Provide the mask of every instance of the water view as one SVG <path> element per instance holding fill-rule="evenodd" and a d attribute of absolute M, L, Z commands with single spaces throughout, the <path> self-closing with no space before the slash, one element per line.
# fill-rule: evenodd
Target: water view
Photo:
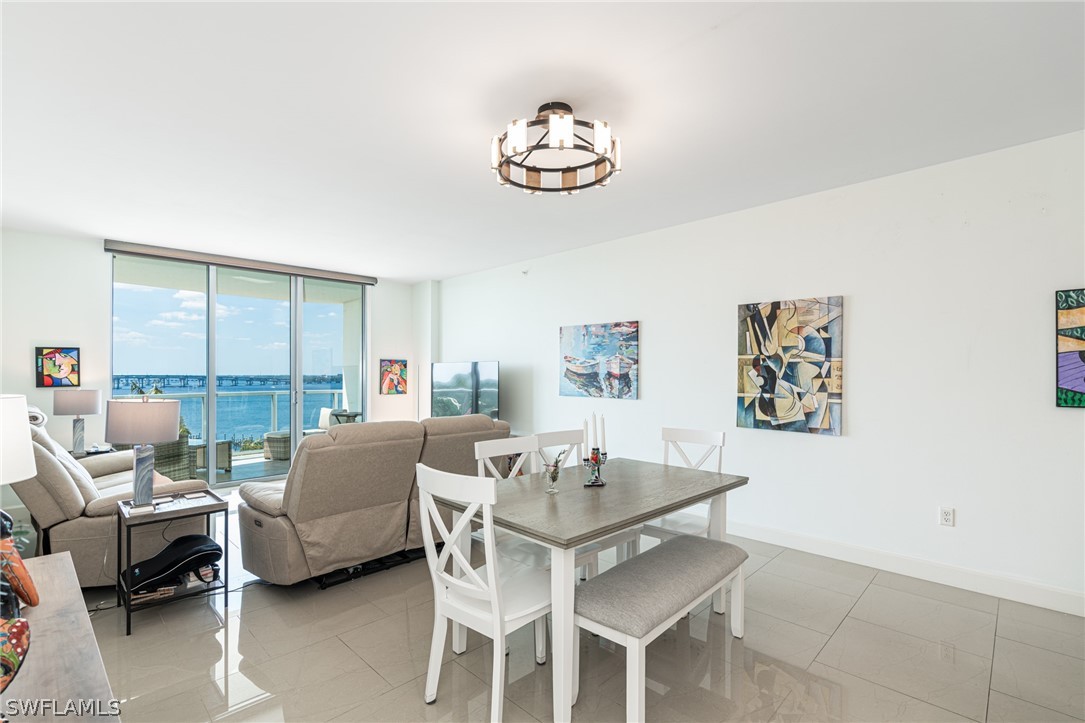
<path fill-rule="evenodd" d="M 264 434 L 271 431 L 287 431 L 290 426 L 290 381 L 288 375 L 219 375 L 216 380 L 216 417 L 217 439 L 230 441 L 235 450 L 262 449 Z M 191 440 L 201 439 L 206 429 L 206 411 L 207 377 L 197 375 L 170 375 L 127 374 L 113 376 L 113 398 L 148 395 L 180 400 L 182 420 Z M 303 430 L 318 428 L 321 408 L 342 408 L 342 375 L 306 375 L 304 379 L 302 400 L 303 408 Z"/>

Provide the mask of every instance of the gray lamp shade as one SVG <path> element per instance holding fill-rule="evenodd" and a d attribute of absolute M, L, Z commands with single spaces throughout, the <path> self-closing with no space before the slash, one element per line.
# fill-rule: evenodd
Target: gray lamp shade
<path fill-rule="evenodd" d="M 87 389 L 73 389 L 54 392 L 53 407 L 53 413 L 60 416 L 69 415 L 96 415 L 101 413 L 101 405 L 102 395 L 101 390 Z"/>
<path fill-rule="evenodd" d="M 0 484 L 6 485 L 28 479 L 36 475 L 36 468 L 25 395 L 0 395 Z"/>
<path fill-rule="evenodd" d="M 107 405 L 105 440 L 110 443 L 123 444 L 152 444 L 177 440 L 179 436 L 180 404 L 179 400 L 108 400 Z"/>

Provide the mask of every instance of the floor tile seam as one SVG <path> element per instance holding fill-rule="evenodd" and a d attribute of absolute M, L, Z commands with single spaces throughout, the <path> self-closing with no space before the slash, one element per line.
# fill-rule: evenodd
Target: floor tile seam
<path fill-rule="evenodd" d="M 993 692 L 998 692 L 1002 695 L 1024 703 L 1028 705 L 1032 705 L 1047 711 L 1060 715 L 1066 716 L 1075 720 L 1085 720 L 1085 719 L 1053 709 L 1047 706 L 998 690 L 992 689 Z"/>
<path fill-rule="evenodd" d="M 337 634 L 334 637 L 357 657 L 386 683 L 390 686 L 390 690 L 384 692 L 387 693 L 399 686 L 394 686 L 370 661 L 366 660 L 364 656 L 353 648 Z"/>
<path fill-rule="evenodd" d="M 868 582 L 861 594 L 855 599 L 832 633 L 830 634 L 814 656 L 810 664 L 808 664 L 807 669 L 813 664 L 824 649 L 838 632 L 840 628 L 843 624 L 850 616 L 855 607 L 869 588 L 872 582 Z"/>
<path fill-rule="evenodd" d="M 812 583 L 805 580 L 801 580 L 785 575 L 778 574 L 766 569 L 768 566 L 768 562 L 749 576 L 752 578 L 754 574 L 766 574 L 781 579 L 806 585 L 822 590 L 858 600 L 870 585 L 869 581 L 860 594 L 855 595 Z"/>
<path fill-rule="evenodd" d="M 988 720 L 990 713 L 990 703 L 993 680 L 993 676 L 995 653 L 995 649 L 997 642 L 998 634 L 997 636 L 999 614 L 1001 607 L 1001 599 L 998 599 L 996 606 L 996 611 L 995 634 L 992 639 L 991 646 L 991 666 L 988 684 L 987 699 L 984 721 Z"/>
<path fill-rule="evenodd" d="M 956 651 L 982 659 L 993 663 L 993 651 L 991 657 L 961 649 L 958 645 L 949 640 L 934 640 L 916 634 L 903 631 L 896 628 L 866 619 L 857 615 L 852 615 L 850 610 L 847 616 L 855 620 L 887 630 L 921 640 L 930 643 L 940 645 L 944 643 L 952 645 Z M 992 652 L 993 650 L 995 635 L 992 635 Z"/>
<path fill-rule="evenodd" d="M 886 689 L 908 698 L 944 711 L 953 715 L 982 723 L 984 722 L 924 699 L 919 698 L 914 695 L 877 681 L 871 680 L 860 674 L 835 667 L 824 662 L 815 660 L 818 663 L 823 666 L 852 677 L 857 678 L 873 685 L 879 686 Z M 816 675 L 816 673 L 811 673 L 811 675 Z"/>
<path fill-rule="evenodd" d="M 1013 617 L 1007 613 L 1006 621 L 1039 628 L 1055 634 L 1064 634 L 1060 629 L 1050 627 L 1046 624 L 1039 622 L 1032 622 Z M 1065 615 L 1071 617 L 1077 618 L 1083 627 L 1085 627 L 1085 618 L 1068 613 L 1047 609 L 1049 608 L 1039 608 L 1054 615 Z M 1016 601 L 1000 598 L 999 601 L 1012 602 L 1016 604 Z M 1017 603 L 1017 604 L 1026 605 L 1023 603 Z"/>
<path fill-rule="evenodd" d="M 930 644 L 940 645 L 942 641 L 932 641 L 917 635 L 900 631 L 890 627 L 855 617 L 851 619 L 900 635 L 901 635 Z M 982 655 L 962 650 L 954 646 L 956 653 L 971 657 L 987 663 L 993 668 L 993 658 L 987 658 Z"/>
<path fill-rule="evenodd" d="M 1018 645 L 1022 645 L 1030 648 L 1066 658 L 1079 661 L 1085 664 L 1085 659 L 1069 654 L 1053 650 L 1040 646 L 999 635 L 998 635 L 996 630 L 996 640 L 1001 639 Z"/>
<path fill-rule="evenodd" d="M 169 698 L 184 694 L 189 694 L 206 684 L 212 684 L 222 682 L 233 673 L 211 678 L 204 677 L 204 678 L 195 677 L 190 680 L 195 684 L 188 687 L 189 680 L 173 681 L 167 685 L 184 685 L 183 689 L 175 691 Z M 157 697 L 162 693 L 161 689 L 147 691 L 144 695 Z M 114 688 L 113 692 L 115 697 L 120 698 L 129 699 L 130 695 L 118 695 L 118 691 Z M 206 705 L 201 697 L 201 704 L 206 709 Z M 110 683 L 113 689 L 112 680 Z M 207 712 L 210 717 L 210 711 Z"/>
<path fill-rule="evenodd" d="M 1078 656 L 1073 654 L 1051 649 L 1042 645 L 1038 645 L 1020 640 L 1016 638 L 998 634 L 998 629 L 996 624 L 996 637 L 1019 644 L 1024 645 L 1075 659 L 1085 661 L 1085 657 Z"/>
<path fill-rule="evenodd" d="M 771 714 L 766 720 L 772 721 L 778 714 L 780 710 L 789 699 L 795 694 L 793 689 L 790 689 L 776 706 L 775 705 Z M 763 708 L 759 710 L 765 710 Z M 755 713 L 759 711 L 754 711 Z"/>
<path fill-rule="evenodd" d="M 822 631 L 797 622 L 776 616 L 748 605 L 744 605 L 745 610 L 749 610 L 781 622 L 796 626 L 808 631 L 817 633 L 819 635 L 831 638 L 831 634 L 826 633 Z M 697 614 L 703 614 L 703 611 Z"/>
<path fill-rule="evenodd" d="M 948 601 L 933 597 L 909 590 L 904 590 L 872 581 L 871 585 L 890 591 L 913 595 L 934 602 L 945 605 L 949 605 L 958 608 L 995 617 L 996 627 L 998 619 L 997 606 L 995 612 L 990 612 L 958 603 Z M 997 602 L 1000 599 L 994 598 Z"/>
<path fill-rule="evenodd" d="M 875 575 L 875 580 L 870 583 L 882 588 L 911 594 L 931 600 L 953 605 L 967 609 L 991 615 L 997 615 L 998 606 L 996 604 L 996 611 L 992 612 L 982 609 L 959 603 L 948 601 L 918 592 L 910 590 L 905 590 L 883 583 L 877 583 Z M 983 593 L 979 593 L 963 588 L 959 588 L 949 585 L 942 585 L 947 588 L 977 595 L 983 595 Z M 937 583 L 919 578 L 913 578 L 934 585 L 941 585 L 941 583 Z M 986 596 L 998 601 L 1002 599 L 991 596 Z M 880 570 L 878 572 L 889 572 Z"/>

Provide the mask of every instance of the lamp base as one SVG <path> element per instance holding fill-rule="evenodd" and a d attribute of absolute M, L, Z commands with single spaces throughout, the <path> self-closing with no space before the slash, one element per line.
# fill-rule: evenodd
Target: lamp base
<path fill-rule="evenodd" d="M 73 421 L 72 450 L 73 454 L 81 454 L 85 452 L 85 420 L 77 416 Z"/>
<path fill-rule="evenodd" d="M 134 445 L 133 450 L 134 457 L 133 476 L 134 481 L 133 488 L 133 505 L 147 505 L 152 503 L 153 493 L 154 449 L 153 445 L 146 444 L 144 445 Z"/>

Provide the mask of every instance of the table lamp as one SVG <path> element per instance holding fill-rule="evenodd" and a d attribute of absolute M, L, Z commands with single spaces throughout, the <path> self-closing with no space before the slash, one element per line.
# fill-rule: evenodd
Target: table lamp
<path fill-rule="evenodd" d="M 85 451 L 84 420 L 80 415 L 101 414 L 101 391 L 92 389 L 72 389 L 54 392 L 53 413 L 57 415 L 75 415 L 73 422 L 72 450 L 73 454 L 81 454 Z"/>
<path fill-rule="evenodd" d="M 108 400 L 107 408 L 105 442 L 134 445 L 133 505 L 145 505 L 152 503 L 153 493 L 154 443 L 174 441 L 179 438 L 180 404 L 179 400 L 150 400 L 146 396 L 139 400 Z"/>

